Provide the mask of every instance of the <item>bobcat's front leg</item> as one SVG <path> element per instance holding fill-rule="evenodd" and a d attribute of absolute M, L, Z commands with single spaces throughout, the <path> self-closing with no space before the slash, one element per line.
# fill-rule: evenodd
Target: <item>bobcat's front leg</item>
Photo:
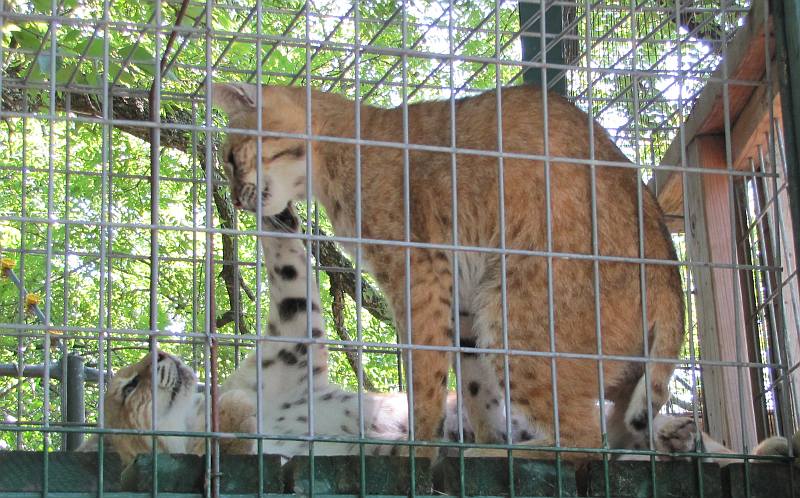
<path fill-rule="evenodd" d="M 405 342 L 417 346 L 452 346 L 453 337 L 452 316 L 452 278 L 451 263 L 445 252 L 436 250 L 413 249 L 411 253 L 410 298 L 410 318 L 405 307 L 396 307 L 396 315 L 401 338 L 405 336 Z M 408 362 L 408 354 L 404 355 L 407 372 L 411 372 L 413 392 L 413 416 L 416 440 L 429 441 L 442 439 L 446 400 L 448 373 L 451 357 L 450 352 L 427 349 L 412 349 L 410 366 Z M 437 449 L 431 447 L 416 451 L 418 456 L 435 457 Z M 404 294 L 404 286 L 409 283 L 405 280 L 402 285 L 397 285 L 395 289 Z M 405 303 L 405 298 L 393 299 L 394 303 Z M 411 327 L 406 326 L 409 317 L 411 321 Z"/>

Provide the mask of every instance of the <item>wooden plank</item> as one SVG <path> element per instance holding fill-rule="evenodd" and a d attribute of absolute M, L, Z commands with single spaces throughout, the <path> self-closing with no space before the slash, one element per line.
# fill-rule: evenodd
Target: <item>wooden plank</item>
<path fill-rule="evenodd" d="M 698 174 L 687 174 L 686 184 L 688 200 L 688 223 L 686 227 L 686 248 L 688 261 L 710 261 L 706 223 L 707 218 L 705 214 L 702 177 Z M 691 269 L 695 292 L 697 329 L 699 333 L 701 352 L 709 351 L 709 358 L 713 356 L 712 350 L 718 350 L 716 314 L 711 312 L 714 308 L 713 280 L 710 268 L 698 266 Z M 722 387 L 724 383 L 721 369 L 703 367 L 702 377 L 705 411 L 707 422 L 706 431 L 720 441 L 729 440 L 730 431 L 727 417 L 724 416 L 726 403 Z"/>
<path fill-rule="evenodd" d="M 767 86 L 761 86 L 754 93 L 742 112 L 731 131 L 731 147 L 733 168 L 737 170 L 750 170 L 748 158 L 757 156 L 757 146 L 761 145 L 766 154 L 768 142 L 766 138 L 772 124 L 770 118 L 781 119 L 781 103 L 777 80 L 773 82 L 772 103 L 769 102 L 770 97 Z M 774 71 L 777 71 L 777 65 L 773 63 Z M 772 116 L 770 112 L 770 106 L 772 110 Z"/>
<path fill-rule="evenodd" d="M 777 171 L 771 171 L 779 175 L 774 185 L 770 179 L 764 182 L 767 202 L 772 201 L 777 202 L 778 212 L 776 213 L 774 204 L 767 207 L 767 219 L 777 240 L 777 244 L 780 248 L 780 263 L 784 270 L 780 273 L 782 282 L 788 280 L 787 285 L 782 288 L 781 303 L 783 308 L 785 329 L 777 332 L 785 335 L 785 345 L 790 367 L 800 358 L 800 296 L 798 292 L 798 278 L 796 273 L 793 277 L 791 272 L 799 267 L 793 237 L 796 225 L 792 220 L 790 207 L 789 192 L 785 187 L 787 183 L 787 177 L 786 164 L 781 161 L 778 165 Z M 791 385 L 800 386 L 800 369 L 794 369 L 791 374 Z M 800 396 L 792 395 L 793 409 L 796 414 L 800 408 Z M 758 161 L 757 155 L 753 160 Z M 775 191 L 776 185 L 779 191 Z"/>
<path fill-rule="evenodd" d="M 761 80 L 766 68 L 765 47 L 765 0 L 754 0 L 744 23 L 726 49 L 727 67 L 727 79 L 723 67 L 719 67 L 712 75 L 711 79 L 699 96 L 692 111 L 684 123 L 684 143 L 688 144 L 696 135 L 718 133 L 724 131 L 725 122 L 724 109 L 725 90 L 722 79 L 740 80 L 739 84 L 729 82 L 727 91 L 732 125 L 743 110 L 757 86 L 750 84 L 741 84 L 741 81 L 756 82 Z M 650 185 L 656 193 L 666 214 L 679 215 L 683 212 L 682 195 L 683 186 L 680 172 L 672 170 L 660 170 L 656 168 Z M 682 166 L 681 138 L 679 134 L 673 141 L 661 160 L 661 165 Z M 773 39 L 771 19 L 768 24 L 769 40 Z M 774 48 L 774 42 L 769 45 Z"/>
<path fill-rule="evenodd" d="M 735 240 L 730 220 L 732 208 L 729 195 L 729 176 L 725 175 L 725 140 L 719 136 L 702 136 L 694 139 L 688 149 L 690 164 L 709 169 L 708 173 L 688 175 L 687 190 L 689 205 L 687 236 L 687 251 L 691 261 L 724 264 L 734 263 L 733 245 Z M 746 342 L 743 332 L 744 317 L 741 305 L 741 290 L 737 285 L 738 274 L 733 268 L 711 268 L 695 266 L 692 270 L 696 290 L 698 329 L 702 357 L 707 360 L 747 361 Z M 737 452 L 756 444 L 755 420 L 752 401 L 752 391 L 747 372 L 734 367 L 703 366 L 702 374 L 709 434 Z M 737 356 L 737 342 L 741 350 L 741 356 Z M 724 174 L 713 174 L 714 169 Z"/>

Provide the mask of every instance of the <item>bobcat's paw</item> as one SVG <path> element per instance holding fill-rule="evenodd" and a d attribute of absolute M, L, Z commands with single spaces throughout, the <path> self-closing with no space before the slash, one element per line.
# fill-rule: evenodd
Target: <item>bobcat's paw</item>
<path fill-rule="evenodd" d="M 780 456 L 789 457 L 789 442 L 786 438 L 779 436 L 773 436 L 762 441 L 754 448 L 753 453 L 754 455 L 763 456 Z"/>
<path fill-rule="evenodd" d="M 696 442 L 697 427 L 692 418 L 684 417 L 659 416 L 654 418 L 655 444 L 656 450 L 664 452 L 675 453 L 681 453 L 694 451 Z"/>
<path fill-rule="evenodd" d="M 625 413 L 624 421 L 627 428 L 631 433 L 636 434 L 646 433 L 649 425 L 647 397 L 646 387 L 643 377 L 638 383 L 635 388 Z M 657 415 L 657 410 L 653 412 L 653 416 Z"/>

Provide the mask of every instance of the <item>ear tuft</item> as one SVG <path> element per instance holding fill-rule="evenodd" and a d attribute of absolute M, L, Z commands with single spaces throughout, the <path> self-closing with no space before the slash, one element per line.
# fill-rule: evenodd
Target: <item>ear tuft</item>
<path fill-rule="evenodd" d="M 244 83 L 214 83 L 212 86 L 212 101 L 214 105 L 222 109 L 225 113 L 229 115 L 245 111 L 249 112 L 254 110 L 256 105 L 256 93 L 258 89 L 255 85 Z"/>

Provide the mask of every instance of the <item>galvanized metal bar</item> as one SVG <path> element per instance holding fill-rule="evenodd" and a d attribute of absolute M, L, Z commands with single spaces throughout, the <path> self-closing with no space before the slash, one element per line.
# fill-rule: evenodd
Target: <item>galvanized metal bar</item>
<path fill-rule="evenodd" d="M 43 378 L 44 374 L 44 365 L 20 365 L 8 363 L 4 363 L 0 365 L 0 376 L 18 376 L 26 378 Z M 100 370 L 95 368 L 88 367 L 84 367 L 84 372 L 83 376 L 84 382 L 98 383 L 100 375 Z M 50 367 L 50 378 L 54 380 L 62 380 L 63 376 L 63 368 L 59 362 Z"/>

